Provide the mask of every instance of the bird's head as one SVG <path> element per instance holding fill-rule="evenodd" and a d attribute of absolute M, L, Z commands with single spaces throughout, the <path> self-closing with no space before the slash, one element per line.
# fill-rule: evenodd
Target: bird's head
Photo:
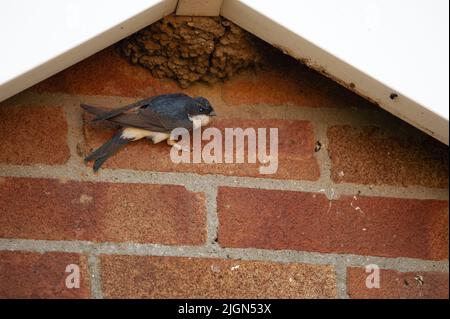
<path fill-rule="evenodd" d="M 202 97 L 197 97 L 193 98 L 194 102 L 189 107 L 187 111 L 190 117 L 199 116 L 203 115 L 211 117 L 212 116 L 216 116 L 216 114 L 213 108 L 210 103 L 206 98 Z"/>

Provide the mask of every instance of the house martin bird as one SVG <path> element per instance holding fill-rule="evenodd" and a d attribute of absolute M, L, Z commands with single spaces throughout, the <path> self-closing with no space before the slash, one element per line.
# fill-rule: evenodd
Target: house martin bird
<path fill-rule="evenodd" d="M 153 143 L 158 143 L 167 139 L 167 144 L 182 149 L 176 140 L 172 140 L 170 136 L 171 131 L 176 128 L 184 128 L 188 130 L 192 130 L 195 123 L 201 123 L 201 127 L 207 125 L 210 121 L 212 116 L 216 115 L 211 105 L 207 99 L 203 97 L 191 97 L 185 94 L 179 93 L 174 94 L 165 94 L 145 99 L 129 105 L 113 109 L 105 109 L 84 104 L 79 105 L 85 110 L 95 116 L 91 122 L 108 121 L 120 126 L 121 128 L 112 138 L 85 158 L 85 162 L 94 161 L 93 169 L 95 173 L 101 167 L 104 162 L 122 147 L 130 142 L 145 138 L 151 139 Z"/>

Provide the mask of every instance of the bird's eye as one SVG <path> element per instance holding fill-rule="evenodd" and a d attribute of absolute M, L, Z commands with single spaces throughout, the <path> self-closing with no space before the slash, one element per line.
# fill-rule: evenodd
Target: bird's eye
<path fill-rule="evenodd" d="M 201 108 L 200 106 L 199 111 L 201 113 L 205 112 L 205 110 L 202 106 Z"/>

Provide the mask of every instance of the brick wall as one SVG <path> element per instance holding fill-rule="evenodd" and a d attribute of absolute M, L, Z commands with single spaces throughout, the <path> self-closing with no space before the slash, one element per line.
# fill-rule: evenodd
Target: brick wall
<path fill-rule="evenodd" d="M 106 163 L 105 168 L 96 174 L 82 162 L 85 154 L 111 136 L 113 130 L 85 123 L 79 102 L 112 107 L 128 103 L 143 97 L 180 90 L 172 81 L 154 79 L 146 70 L 129 64 L 109 48 L 0 104 L 0 297 L 175 297 L 388 298 L 448 298 L 448 148 L 323 77 L 285 56 L 278 56 L 264 69 L 240 73 L 230 81 L 210 86 L 197 83 L 184 91 L 191 95 L 203 95 L 211 101 L 220 117 L 211 125 L 222 129 L 226 127 L 277 127 L 279 131 L 279 171 L 273 175 L 259 175 L 255 164 L 176 165 L 169 160 L 169 146 L 141 141 L 131 144 Z M 66 289 L 65 283 L 67 264 L 80 265 L 81 285 L 79 289 Z M 367 289 L 365 283 L 368 274 L 363 267 L 373 263 L 380 267 L 380 288 Z"/>

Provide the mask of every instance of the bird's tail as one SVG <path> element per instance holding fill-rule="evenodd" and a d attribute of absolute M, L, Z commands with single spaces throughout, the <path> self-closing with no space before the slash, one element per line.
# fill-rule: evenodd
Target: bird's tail
<path fill-rule="evenodd" d="M 96 172 L 108 158 L 115 154 L 120 148 L 132 140 L 131 139 L 123 138 L 122 135 L 123 130 L 120 130 L 108 141 L 93 152 L 85 158 L 85 162 L 92 161 L 93 159 L 94 163 L 93 168 L 94 172 Z"/>

